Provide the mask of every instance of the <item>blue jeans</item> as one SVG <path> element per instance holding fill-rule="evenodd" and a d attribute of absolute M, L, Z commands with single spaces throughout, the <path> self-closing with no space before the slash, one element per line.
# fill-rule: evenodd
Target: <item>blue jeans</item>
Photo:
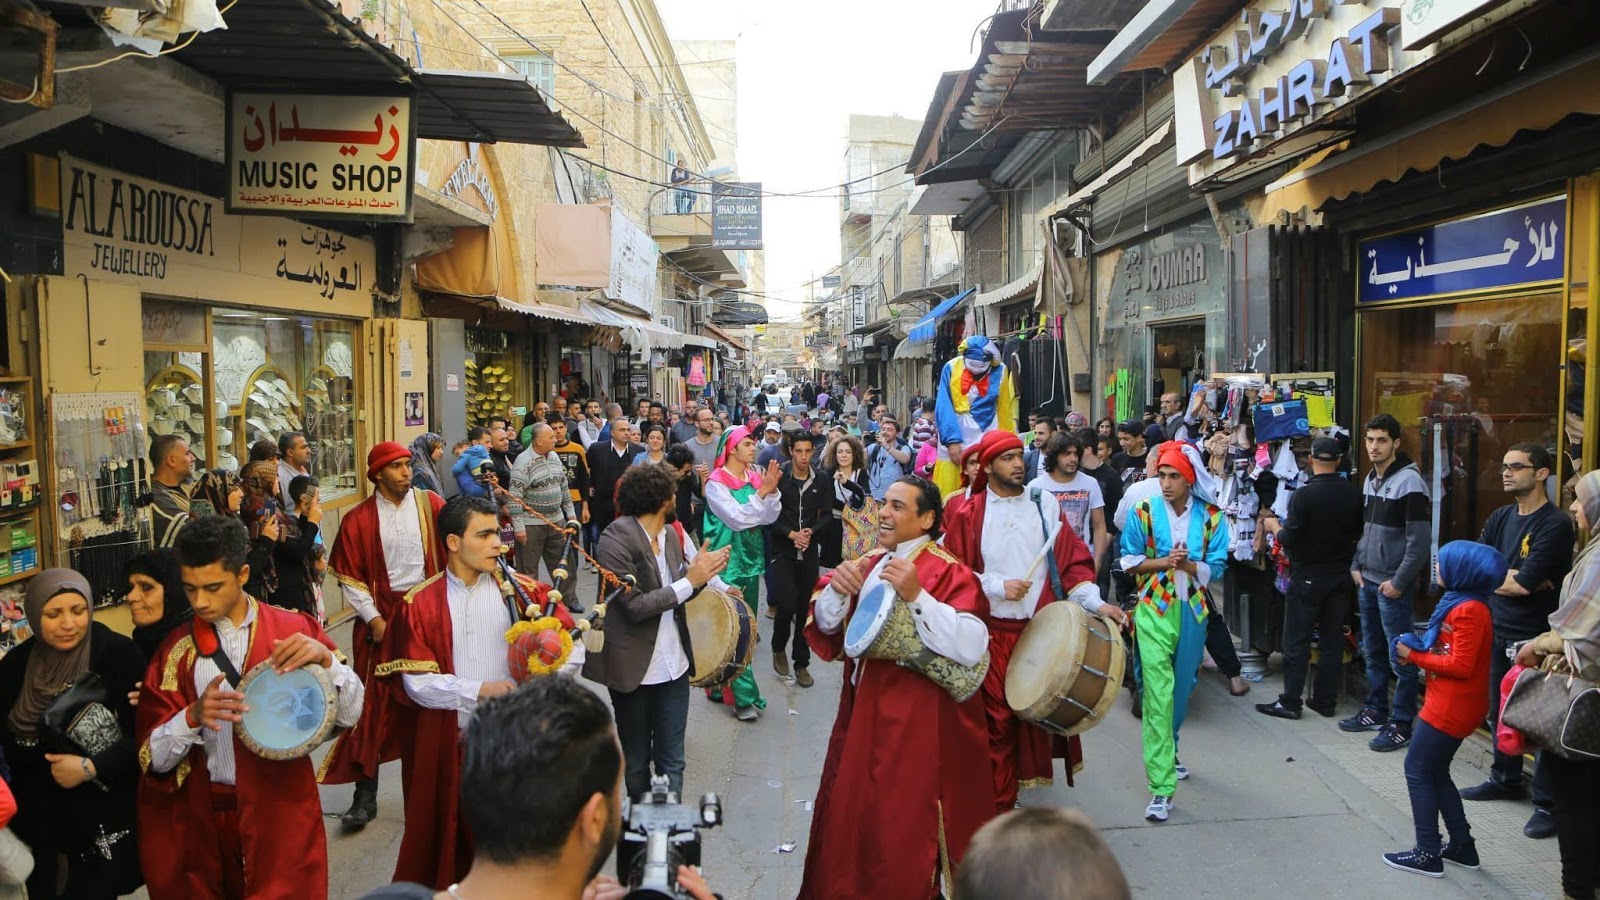
<path fill-rule="evenodd" d="M 1393 652 L 1394 641 L 1401 635 L 1414 632 L 1415 618 L 1412 607 L 1413 590 L 1408 588 L 1397 600 L 1381 595 L 1378 584 L 1364 578 L 1359 593 L 1359 605 L 1368 690 L 1364 705 L 1373 708 L 1398 727 L 1410 727 L 1418 708 L 1419 681 L 1417 668 L 1400 662 Z M 1391 677 L 1395 683 L 1392 711 L 1388 691 Z"/>
<path fill-rule="evenodd" d="M 655 775 L 666 775 L 671 789 L 681 797 L 685 767 L 684 745 L 689 704 L 689 677 L 686 673 L 673 681 L 641 686 L 631 692 L 610 691 L 618 737 L 624 754 L 625 786 L 629 797 L 635 800 L 650 790 L 651 767 L 654 762 Z"/>
<path fill-rule="evenodd" d="M 1417 848 L 1437 855 L 1442 849 L 1439 821 L 1442 816 L 1452 843 L 1459 844 L 1473 840 L 1459 793 L 1450 776 L 1450 763 L 1463 741 L 1449 736 L 1431 726 L 1424 720 L 1418 719 L 1415 723 L 1404 766 L 1413 814 Z"/>

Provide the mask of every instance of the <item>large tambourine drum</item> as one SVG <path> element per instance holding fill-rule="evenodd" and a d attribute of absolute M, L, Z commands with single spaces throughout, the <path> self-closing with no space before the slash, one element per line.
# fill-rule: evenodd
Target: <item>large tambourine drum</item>
<path fill-rule="evenodd" d="M 964 666 L 927 648 L 920 637 L 910 610 L 886 584 L 880 583 L 860 598 L 845 627 L 844 650 L 851 658 L 886 659 L 925 675 L 947 691 L 957 702 L 964 702 L 976 693 L 981 686 L 989 666 L 989 655 L 986 650 L 979 662 L 971 666 Z"/>
<path fill-rule="evenodd" d="M 336 724 L 336 692 L 328 671 L 320 665 L 311 664 L 280 674 L 274 671 L 269 661 L 263 661 L 247 672 L 238 687 L 247 708 L 234 730 L 241 742 L 255 755 L 272 760 L 283 760 L 307 756 L 328 739 Z"/>
<path fill-rule="evenodd" d="M 707 585 L 684 605 L 693 656 L 690 683 L 696 687 L 717 687 L 730 682 L 752 663 L 759 636 L 754 618 L 747 604 Z"/>
<path fill-rule="evenodd" d="M 1071 602 L 1053 602 L 1039 610 L 1024 629 L 1010 657 L 1005 686 L 1007 704 L 1021 717 L 1057 734 L 1067 736 L 1079 734 L 1099 723 L 1112 707 L 1122 682 L 1126 661 L 1124 645 L 1115 625 Z"/>

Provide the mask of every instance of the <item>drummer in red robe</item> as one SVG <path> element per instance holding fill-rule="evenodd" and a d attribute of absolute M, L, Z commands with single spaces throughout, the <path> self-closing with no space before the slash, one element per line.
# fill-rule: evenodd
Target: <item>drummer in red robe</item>
<path fill-rule="evenodd" d="M 1054 494 L 1026 486 L 1023 443 L 1015 434 L 994 430 L 980 440 L 979 467 L 968 501 L 947 511 L 944 546 L 977 573 L 987 598 L 991 663 L 981 690 L 988 721 L 996 810 L 1003 813 L 1017 805 L 1019 788 L 1045 786 L 1053 781 L 1054 758 L 1065 759 L 1068 785 L 1083 759 L 1078 736 L 1063 739 L 1017 717 L 1005 698 L 1005 683 L 1009 660 L 1025 626 L 1039 608 L 1060 598 L 1079 603 L 1089 612 L 1107 615 L 1122 623 L 1126 618 L 1121 608 L 1101 601 L 1091 553 L 1064 518 Z"/>
<path fill-rule="evenodd" d="M 369 450 L 367 476 L 376 486 L 375 493 L 351 508 L 341 520 L 328 564 L 339 582 L 347 602 L 358 613 L 351 632 L 354 668 L 372 695 L 358 727 L 335 743 L 317 777 L 326 784 L 356 783 L 351 805 L 340 819 L 345 830 L 360 830 L 376 816 L 379 765 L 399 758 L 401 746 L 410 739 L 409 712 L 388 701 L 382 690 L 373 690 L 373 678 L 388 624 L 400 599 L 409 590 L 440 571 L 445 557 L 433 523 L 445 500 L 433 492 L 412 487 L 411 451 L 397 442 L 381 442 Z"/>
<path fill-rule="evenodd" d="M 843 652 L 845 626 L 859 598 L 883 586 L 908 606 L 925 647 L 963 666 L 977 665 L 987 648 L 987 601 L 974 574 L 937 545 L 942 512 L 938 487 L 923 479 L 908 475 L 889 486 L 879 517 L 879 551 L 837 567 L 814 595 L 806 636 L 815 654 L 824 661 L 844 659 L 844 684 L 815 803 L 800 900 L 929 900 L 951 890 L 951 877 L 974 833 L 994 814 L 986 724 L 980 695 L 961 703 L 928 677 L 884 659 L 849 659 Z"/>
<path fill-rule="evenodd" d="M 335 660 L 333 642 L 311 616 L 265 604 L 247 594 L 249 534 L 236 518 L 207 515 L 188 524 L 175 542 L 182 580 L 195 614 L 191 626 L 174 630 L 156 650 L 144 680 L 137 710 L 136 735 L 143 778 L 140 791 L 141 864 L 151 898 L 223 898 L 227 900 L 319 900 L 328 896 L 327 848 L 320 801 L 310 756 L 273 761 L 256 755 L 239 741 L 234 730 L 246 708 L 234 680 L 265 660 L 282 673 L 315 663 L 327 669 L 336 692 L 336 726 L 346 730 L 355 724 L 363 706 L 363 686 L 350 668 Z"/>
<path fill-rule="evenodd" d="M 516 686 L 510 669 L 506 631 L 525 616 L 530 601 L 543 617 L 550 588 L 524 575 L 515 576 L 524 593 L 505 596 L 499 565 L 502 553 L 497 503 L 487 498 L 459 495 L 444 505 L 437 522 L 447 548 L 447 568 L 407 593 L 394 610 L 385 649 L 389 658 L 376 667 L 381 691 L 412 712 L 415 725 L 401 754 L 406 824 L 392 881 L 420 883 L 441 891 L 465 877 L 474 857 L 471 837 L 459 811 L 462 736 L 479 701 L 511 692 Z M 582 644 L 575 645 L 561 671 L 576 671 L 584 659 Z M 556 603 L 553 614 L 565 631 L 574 624 L 564 605 Z"/>

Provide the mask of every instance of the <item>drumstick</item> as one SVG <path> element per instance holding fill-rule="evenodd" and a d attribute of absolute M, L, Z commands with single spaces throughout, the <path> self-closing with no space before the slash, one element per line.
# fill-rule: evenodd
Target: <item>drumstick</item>
<path fill-rule="evenodd" d="M 1031 583 L 1036 573 L 1047 557 L 1053 550 L 1054 540 L 1045 543 L 1021 580 L 1023 580 Z"/>

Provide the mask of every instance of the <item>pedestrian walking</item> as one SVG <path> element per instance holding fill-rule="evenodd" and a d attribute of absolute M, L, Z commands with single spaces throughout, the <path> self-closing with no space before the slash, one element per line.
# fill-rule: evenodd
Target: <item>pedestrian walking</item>
<path fill-rule="evenodd" d="M 819 473 L 813 464 L 817 440 L 806 431 L 790 434 L 790 461 L 782 467 L 783 475 L 779 483 L 781 509 L 776 521 L 768 528 L 771 545 L 769 565 L 769 608 L 776 610 L 772 641 L 773 668 L 783 678 L 791 674 L 789 659 L 793 661 L 793 676 L 800 687 L 810 687 L 815 683 L 809 672 L 810 650 L 803 633 L 811 594 L 819 575 L 820 536 L 824 525 L 831 520 L 833 485 L 826 473 Z"/>

